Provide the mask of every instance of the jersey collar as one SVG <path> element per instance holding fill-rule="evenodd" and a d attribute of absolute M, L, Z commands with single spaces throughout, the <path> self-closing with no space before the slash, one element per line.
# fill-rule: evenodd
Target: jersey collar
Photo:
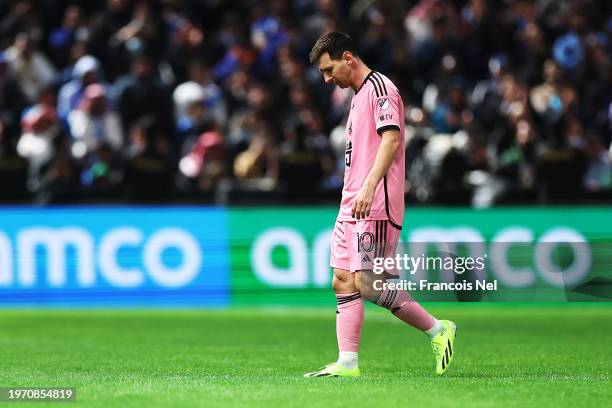
<path fill-rule="evenodd" d="M 355 95 L 356 95 L 366 82 L 370 76 L 372 76 L 374 72 L 372 69 L 365 78 L 359 88 L 355 93 Z"/>

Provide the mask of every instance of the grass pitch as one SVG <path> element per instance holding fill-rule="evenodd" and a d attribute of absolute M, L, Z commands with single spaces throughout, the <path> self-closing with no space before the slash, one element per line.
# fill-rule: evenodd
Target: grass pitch
<path fill-rule="evenodd" d="M 421 406 L 449 407 L 454 406 L 564 406 L 579 407 L 609 406 L 612 395 L 610 360 L 612 348 L 612 305 L 507 306 L 492 304 L 431 304 L 428 308 L 438 316 L 455 320 L 458 325 L 455 360 L 445 377 L 439 378 L 434 373 L 434 362 L 427 337 L 405 326 L 387 312 L 367 308 L 360 360 L 362 377 L 358 379 L 302 378 L 303 372 L 317 368 L 336 358 L 335 316 L 333 304 L 327 309 L 289 311 L 285 310 L 169 311 L 0 311 L 0 386 L 77 387 L 77 403 L 55 403 L 51 406 L 132 407 L 186 407 L 190 406 L 219 407 L 296 407 Z M 18 405 L 40 407 L 41 403 L 24 403 Z"/>

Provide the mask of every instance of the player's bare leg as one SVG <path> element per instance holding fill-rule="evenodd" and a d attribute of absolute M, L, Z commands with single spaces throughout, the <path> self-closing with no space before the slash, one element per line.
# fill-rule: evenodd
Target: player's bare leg
<path fill-rule="evenodd" d="M 305 376 L 310 377 L 338 376 L 345 377 L 355 377 L 360 375 L 358 364 L 358 355 L 361 332 L 364 316 L 364 311 L 363 300 L 355 284 L 355 274 L 343 269 L 334 268 L 334 274 L 332 284 L 337 300 L 336 325 L 339 354 L 337 361 L 329 364 L 319 371 L 305 374 Z"/>

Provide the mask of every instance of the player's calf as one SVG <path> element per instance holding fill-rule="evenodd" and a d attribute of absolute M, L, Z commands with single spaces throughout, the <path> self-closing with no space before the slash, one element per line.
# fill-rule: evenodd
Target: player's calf
<path fill-rule="evenodd" d="M 422 308 L 408 293 L 402 290 L 376 289 L 379 285 L 374 285 L 375 280 L 384 278 L 379 275 L 375 275 L 372 271 L 360 271 L 356 281 L 362 297 L 378 305 L 387 309 L 399 319 L 424 332 L 431 338 L 431 344 L 436 361 L 436 373 L 441 376 L 446 372 L 454 356 L 454 343 L 456 328 L 455 323 L 446 320 L 439 321 Z"/>
<path fill-rule="evenodd" d="M 363 298 L 389 310 L 393 314 L 401 320 L 416 328 L 425 332 L 431 337 L 435 336 L 443 330 L 442 324 L 424 309 L 406 292 L 402 290 L 391 290 L 384 286 L 380 290 L 381 284 L 374 285 L 376 280 L 384 280 L 381 275 L 377 275 L 370 271 L 360 271 L 359 275 L 356 279 L 358 288 Z"/>

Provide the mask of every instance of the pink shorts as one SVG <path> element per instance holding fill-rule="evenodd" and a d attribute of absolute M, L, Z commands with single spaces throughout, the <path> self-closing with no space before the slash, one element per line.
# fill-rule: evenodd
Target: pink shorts
<path fill-rule="evenodd" d="M 337 220 L 331 238 L 331 246 L 330 267 L 342 269 L 352 272 L 363 270 L 373 270 L 374 258 L 389 257 L 395 257 L 395 253 L 400 234 L 400 230 L 392 226 L 388 220 L 369 220 L 341 221 Z"/>

